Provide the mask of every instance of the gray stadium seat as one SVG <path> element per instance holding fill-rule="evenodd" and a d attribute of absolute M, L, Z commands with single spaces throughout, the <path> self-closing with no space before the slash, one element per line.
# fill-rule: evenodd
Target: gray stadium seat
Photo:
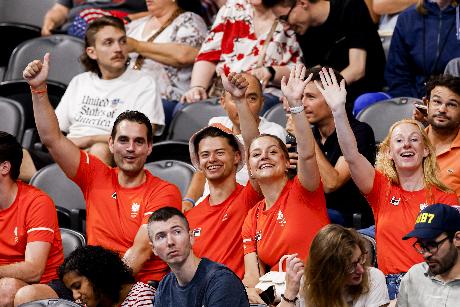
<path fill-rule="evenodd" d="M 191 164 L 189 152 L 189 147 L 188 142 L 177 141 L 167 140 L 168 141 L 163 141 L 153 144 L 152 153 L 147 157 L 147 162 L 152 162 L 166 160 L 176 160 L 184 162 Z"/>
<path fill-rule="evenodd" d="M 19 305 L 18 307 L 80 307 L 82 306 L 78 304 L 67 300 L 61 299 L 45 299 L 43 300 L 39 300 Z"/>
<path fill-rule="evenodd" d="M 0 97 L 0 131 L 7 132 L 16 137 L 19 143 L 21 142 L 23 135 L 24 131 L 25 119 L 24 110 L 22 106 L 17 102 L 13 100 L 4 97 Z"/>
<path fill-rule="evenodd" d="M 147 163 L 145 164 L 145 168 L 149 171 L 155 176 L 174 184 L 178 187 L 182 195 L 185 195 L 192 178 L 195 171 L 194 167 L 187 163 L 181 161 L 171 160 L 165 160 L 163 161 L 159 161 Z"/>
<path fill-rule="evenodd" d="M 279 103 L 267 110 L 263 116 L 268 121 L 276 123 L 280 125 L 284 128 L 286 127 L 287 120 L 286 113 L 283 107 L 283 103 Z"/>
<path fill-rule="evenodd" d="M 190 138 L 195 132 L 208 125 L 209 120 L 213 117 L 220 116 L 225 116 L 227 115 L 224 109 L 220 105 L 217 99 L 212 100 L 207 100 L 185 105 L 182 110 L 178 111 L 171 123 L 168 136 L 169 140 L 183 141 L 188 142 Z"/>
<path fill-rule="evenodd" d="M 381 101 L 371 105 L 362 110 L 357 116 L 356 118 L 360 121 L 368 123 L 372 128 L 374 132 L 376 143 L 381 143 L 387 135 L 392 124 L 402 119 L 412 118 L 414 107 L 414 103 L 423 103 L 420 99 L 408 97 L 400 97 Z"/>
<path fill-rule="evenodd" d="M 60 228 L 60 231 L 61 235 L 64 254 L 64 258 L 66 258 L 75 250 L 80 247 L 82 247 L 86 245 L 86 240 L 84 236 L 80 233 L 71 229 L 64 228 Z"/>
<path fill-rule="evenodd" d="M 67 177 L 57 164 L 51 164 L 39 170 L 31 179 L 30 184 L 46 192 L 53 200 L 57 209 L 60 228 L 61 227 L 69 228 L 84 233 L 84 225 L 83 220 L 86 220 L 86 204 L 82 193 L 79 187 Z"/>
<path fill-rule="evenodd" d="M 57 0 L 0 0 L 0 22 L 16 23 L 20 24 L 24 24 L 37 27 L 39 29 L 41 28 L 45 14 L 54 4 Z"/>

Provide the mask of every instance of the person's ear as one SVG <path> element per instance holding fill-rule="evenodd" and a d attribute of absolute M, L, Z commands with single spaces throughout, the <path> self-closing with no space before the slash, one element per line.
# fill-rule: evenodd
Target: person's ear
<path fill-rule="evenodd" d="M 456 231 L 458 232 L 455 232 L 453 239 L 453 244 L 458 248 L 460 248 L 460 231 Z"/>
<path fill-rule="evenodd" d="M 193 246 L 195 242 L 195 238 L 193 234 L 193 230 L 189 230 L 189 234 L 190 242 L 191 246 Z"/>
<path fill-rule="evenodd" d="M 96 49 L 92 46 L 90 46 L 86 48 L 86 53 L 90 59 L 97 60 L 97 56 L 95 50 Z"/>
<path fill-rule="evenodd" d="M 238 165 L 242 158 L 240 151 L 235 151 L 234 164 L 234 165 Z"/>
<path fill-rule="evenodd" d="M 305 9 L 309 8 L 310 4 L 311 3 L 307 0 L 298 0 L 299 3 L 302 8 Z"/>
<path fill-rule="evenodd" d="M 5 161 L 0 163 L 0 174 L 3 175 L 8 175 L 10 173 L 11 169 L 11 163 L 9 161 Z"/>
<path fill-rule="evenodd" d="M 113 136 L 110 136 L 108 141 L 109 149 L 112 155 L 114 152 L 113 148 L 114 144 L 114 141 L 112 137 Z"/>

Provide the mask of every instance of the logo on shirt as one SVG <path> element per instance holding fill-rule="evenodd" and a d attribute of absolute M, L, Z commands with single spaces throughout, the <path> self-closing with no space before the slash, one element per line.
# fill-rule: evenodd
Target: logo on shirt
<path fill-rule="evenodd" d="M 111 196 L 113 199 L 117 199 L 117 194 L 115 191 Z"/>
<path fill-rule="evenodd" d="M 192 233 L 194 237 L 199 237 L 201 234 L 201 228 L 196 228 L 194 229 L 193 229 Z"/>
<path fill-rule="evenodd" d="M 18 228 L 17 225 L 14 229 L 13 234 L 14 234 L 14 238 L 16 245 L 19 241 L 18 234 Z"/>
<path fill-rule="evenodd" d="M 393 195 L 390 201 L 390 205 L 391 204 L 395 206 L 398 206 L 401 200 L 401 198 L 398 198 L 398 199 L 394 196 Z"/>
<path fill-rule="evenodd" d="M 260 231 L 256 231 L 255 238 L 255 240 L 256 242 L 261 241 L 262 237 L 262 231 L 258 230 Z"/>
<path fill-rule="evenodd" d="M 222 219 L 222 221 L 226 221 L 228 218 L 228 213 L 225 213 L 225 214 Z"/>
<path fill-rule="evenodd" d="M 450 175 L 454 173 L 454 170 L 450 168 L 448 168 L 447 171 L 449 174 Z"/>
<path fill-rule="evenodd" d="M 418 206 L 420 207 L 420 211 L 421 211 L 428 207 L 428 204 L 424 203 L 422 203 Z"/>
<path fill-rule="evenodd" d="M 136 217 L 138 213 L 140 208 L 140 204 L 138 203 L 133 203 L 131 206 L 131 217 L 134 218 Z"/>
<path fill-rule="evenodd" d="M 277 220 L 281 227 L 284 227 L 286 225 L 286 221 L 283 214 L 281 210 L 278 211 Z"/>

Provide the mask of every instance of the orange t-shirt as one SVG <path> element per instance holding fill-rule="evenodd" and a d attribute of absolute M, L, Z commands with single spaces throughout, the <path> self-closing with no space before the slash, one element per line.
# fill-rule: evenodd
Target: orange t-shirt
<path fill-rule="evenodd" d="M 130 188 L 124 188 L 118 184 L 118 169 L 109 167 L 93 156 L 81 151 L 79 168 L 76 175 L 73 179 L 80 187 L 86 200 L 87 214 L 86 231 L 89 245 L 99 245 L 119 253 L 122 256 L 133 245 L 134 239 L 141 225 L 146 224 L 151 214 L 158 209 L 167 206 L 172 206 L 181 209 L 181 194 L 176 186 L 151 175 L 150 172 L 146 171 L 146 181 L 138 187 Z M 168 265 L 156 256 L 152 255 L 151 259 L 144 263 L 142 270 L 136 275 L 136 279 L 145 282 L 152 280 L 160 280 L 169 270 Z"/>
<path fill-rule="evenodd" d="M 27 243 L 40 241 L 50 243 L 51 245 L 45 269 L 43 275 L 41 276 L 40 283 L 47 283 L 52 280 L 58 278 L 57 273 L 57 268 L 62 264 L 64 259 L 61 236 L 59 229 L 56 209 L 53 202 L 49 196 L 40 190 L 17 180 L 18 189 L 16 197 L 13 203 L 6 209 L 0 211 L 0 266 L 24 261 Z"/>
<path fill-rule="evenodd" d="M 200 257 L 205 257 L 216 262 L 222 263 L 231 269 L 242 279 L 244 275 L 244 258 L 241 231 L 244 220 L 248 212 L 256 203 L 262 199 L 262 196 L 248 183 L 245 187 L 238 184 L 236 188 L 230 196 L 222 203 L 215 205 L 210 205 L 209 200 L 209 195 L 197 206 L 186 213 L 192 232 L 195 238 L 193 249 L 196 255 Z"/>
<path fill-rule="evenodd" d="M 242 228 L 242 232 L 244 251 L 245 255 L 253 252 L 257 252 L 257 256 L 263 264 L 267 265 L 274 271 L 278 271 L 278 262 L 283 255 L 297 253 L 300 259 L 306 260 L 308 255 L 311 243 L 314 237 L 321 228 L 329 223 L 329 219 L 327 213 L 323 189 L 321 184 L 315 191 L 311 192 L 304 188 L 299 181 L 297 177 L 287 182 L 279 197 L 270 209 L 265 210 L 265 200 L 261 201 L 249 211 Z"/>
<path fill-rule="evenodd" d="M 427 206 L 436 203 L 441 203 L 451 205 L 457 205 L 458 201 L 455 193 L 447 193 L 434 188 L 429 190 L 425 189 L 411 192 L 403 190 L 400 186 L 391 185 L 389 179 L 380 172 L 375 170 L 375 176 L 372 190 L 369 194 L 365 195 L 373 211 L 376 225 L 377 258 L 379 269 L 385 274 L 406 273 L 410 267 L 417 263 L 423 262 L 423 258 L 412 246 L 416 239 L 402 240 L 402 237 L 408 233 L 413 229 L 418 213 Z"/>
<path fill-rule="evenodd" d="M 439 176 L 440 180 L 456 193 L 460 199 L 460 162 L 459 164 L 460 156 L 460 131 L 456 137 L 453 141 L 448 149 L 442 152 L 437 153 L 436 159 L 438 163 L 439 169 Z M 430 126 L 426 128 L 427 133 L 429 132 Z"/>

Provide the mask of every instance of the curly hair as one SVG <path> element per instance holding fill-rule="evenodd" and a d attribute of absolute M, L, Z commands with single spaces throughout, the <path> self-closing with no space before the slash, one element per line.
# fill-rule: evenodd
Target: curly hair
<path fill-rule="evenodd" d="M 120 301 L 120 293 L 123 285 L 135 283 L 135 280 L 132 274 L 132 270 L 122 261 L 118 254 L 99 246 L 85 246 L 77 249 L 68 256 L 58 270 L 59 278 L 62 282 L 64 277 L 67 273 L 74 272 L 85 277 L 89 280 L 93 288 L 94 293 L 107 299 L 114 303 Z"/>
<path fill-rule="evenodd" d="M 366 252 L 364 240 L 354 229 L 348 228 L 335 224 L 330 224 L 322 228 L 313 239 L 304 272 L 305 282 L 302 290 L 308 306 L 325 307 L 343 307 L 348 306 L 344 300 L 343 294 L 348 276 L 347 269 L 351 262 L 354 252 L 357 247 L 364 253 Z M 369 292 L 369 279 L 367 267 L 364 266 L 364 271 L 362 281 L 359 285 L 347 287 L 347 292 L 355 301 L 360 295 Z"/>
<path fill-rule="evenodd" d="M 393 124 L 390 128 L 388 134 L 379 146 L 379 148 L 376 159 L 376 169 L 382 172 L 389 180 L 392 185 L 398 185 L 400 184 L 397 170 L 393 160 L 389 157 L 391 135 L 396 127 L 402 124 L 411 124 L 417 127 L 422 136 L 423 142 L 428 151 L 428 156 L 423 158 L 422 165 L 424 176 L 425 188 L 431 189 L 433 187 L 446 192 L 452 192 L 449 188 L 438 179 L 437 174 L 438 168 L 434 149 L 422 125 L 418 121 L 411 119 L 403 119 Z"/>

